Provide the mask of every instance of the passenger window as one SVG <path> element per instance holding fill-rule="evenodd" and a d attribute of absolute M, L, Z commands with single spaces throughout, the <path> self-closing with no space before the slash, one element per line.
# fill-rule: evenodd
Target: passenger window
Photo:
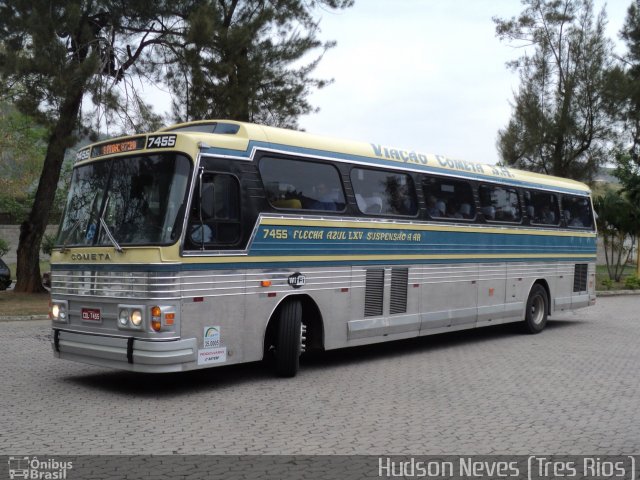
<path fill-rule="evenodd" d="M 432 218 L 439 219 L 452 219 L 473 220 L 476 216 L 475 204 L 471 185 L 467 182 L 442 178 L 426 178 L 423 183 L 423 189 L 426 201 L 427 211 L 428 215 Z"/>
<path fill-rule="evenodd" d="M 521 218 L 520 205 L 517 191 L 514 189 L 493 185 L 480 185 L 479 192 L 480 204 L 484 217 L 487 221 L 506 222 L 520 222 Z"/>
<path fill-rule="evenodd" d="M 334 166 L 315 162 L 267 157 L 260 162 L 260 171 L 265 187 L 269 203 L 274 207 L 280 209 L 287 209 L 325 211 L 343 211 L 346 205 L 345 198 L 338 170 Z"/>
<path fill-rule="evenodd" d="M 566 225 L 571 228 L 593 228 L 593 217 L 589 200 L 587 197 L 569 196 L 562 196 L 562 215 Z"/>
<path fill-rule="evenodd" d="M 414 184 L 410 175 L 358 168 L 353 168 L 350 176 L 355 195 L 358 208 L 362 213 L 377 215 L 391 215 L 414 216 L 418 213 L 416 194 Z"/>
<path fill-rule="evenodd" d="M 188 249 L 210 249 L 237 244 L 241 236 L 240 209 L 240 190 L 238 180 L 233 176 L 226 174 L 203 173 L 202 178 L 202 186 L 197 182 L 195 189 L 187 232 L 186 245 Z"/>
<path fill-rule="evenodd" d="M 531 224 L 542 225 L 552 225 L 557 226 L 560 222 L 560 217 L 558 201 L 556 194 L 533 191 L 528 191 L 524 194 L 527 215 Z"/>

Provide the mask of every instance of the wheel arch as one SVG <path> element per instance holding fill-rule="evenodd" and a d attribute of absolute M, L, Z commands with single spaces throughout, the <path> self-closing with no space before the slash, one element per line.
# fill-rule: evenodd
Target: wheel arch
<path fill-rule="evenodd" d="M 301 301 L 302 311 L 302 321 L 306 328 L 306 351 L 319 350 L 324 350 L 324 324 L 321 312 L 316 302 L 307 294 L 289 294 L 280 301 L 272 312 L 270 316 L 265 330 L 263 346 L 263 356 L 265 356 L 275 342 L 278 329 L 278 323 L 282 306 L 286 303 L 295 300 Z"/>
<path fill-rule="evenodd" d="M 531 286 L 529 290 L 529 296 L 535 284 L 541 285 L 545 289 L 547 296 L 547 314 L 551 316 L 552 310 L 552 298 L 549 283 L 543 278 L 539 278 L 534 281 Z"/>

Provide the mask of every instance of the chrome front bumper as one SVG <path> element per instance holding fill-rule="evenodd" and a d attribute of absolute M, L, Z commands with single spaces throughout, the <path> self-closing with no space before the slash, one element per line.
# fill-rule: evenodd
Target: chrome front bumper
<path fill-rule="evenodd" d="M 52 348 L 56 357 L 90 364 L 118 369 L 141 372 L 159 373 L 189 370 L 196 366 L 197 354 L 197 343 L 195 338 L 176 340 L 152 341 L 130 337 L 121 337 L 73 332 L 54 328 L 52 332 Z"/>

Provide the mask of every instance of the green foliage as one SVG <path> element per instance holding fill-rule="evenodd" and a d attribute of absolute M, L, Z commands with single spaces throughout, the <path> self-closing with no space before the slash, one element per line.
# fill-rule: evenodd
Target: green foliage
<path fill-rule="evenodd" d="M 635 275 L 632 275 L 626 278 L 624 283 L 626 288 L 633 290 L 635 290 L 640 289 L 640 277 L 639 277 Z"/>
<path fill-rule="evenodd" d="M 619 148 L 616 157 L 616 168 L 613 174 L 620 179 L 624 191 L 632 202 L 640 206 L 640 10 L 638 2 L 633 2 L 627 12 L 626 20 L 620 35 L 626 44 L 627 50 L 620 67 L 616 68 L 612 77 L 616 79 L 611 88 L 611 98 L 618 106 L 617 115 L 618 127 L 622 137 L 620 142 L 625 146 Z"/>
<path fill-rule="evenodd" d="M 7 252 L 8 253 L 10 247 L 9 243 L 4 240 L 5 239 L 0 238 L 0 257 L 4 256 Z"/>
<path fill-rule="evenodd" d="M 609 190 L 604 196 L 597 197 L 594 201 L 594 207 L 598 215 L 597 220 L 598 230 L 603 241 L 609 278 L 619 283 L 626 264 L 629 260 L 635 243 L 636 237 L 640 230 L 640 208 L 618 193 Z"/>
<path fill-rule="evenodd" d="M 514 100 L 512 116 L 507 126 L 499 132 L 497 145 L 503 162 L 523 169 L 587 181 L 591 180 L 606 157 L 614 133 L 610 118 L 611 103 L 607 95 L 609 80 L 608 72 L 612 59 L 611 42 L 604 36 L 605 20 L 604 11 L 594 20 L 592 0 L 523 0 L 524 9 L 518 18 L 504 19 L 494 18 L 497 36 L 513 45 L 529 47 L 524 55 L 507 65 L 520 73 L 520 86 Z"/>
<path fill-rule="evenodd" d="M 19 223 L 25 219 L 30 209 L 41 172 L 46 149 L 46 129 L 35 122 L 32 118 L 17 111 L 11 106 L 4 104 L 0 104 L 0 212 L 11 214 L 14 220 Z"/>
<path fill-rule="evenodd" d="M 187 18 L 186 45 L 169 71 L 168 78 L 172 84 L 174 115 L 178 121 L 206 118 L 226 118 L 296 128 L 299 115 L 315 111 L 307 98 L 312 89 L 325 87 L 330 81 L 312 78 L 312 73 L 325 52 L 336 44 L 318 40 L 319 27 L 314 17 L 317 8 L 342 9 L 352 5 L 354 0 L 279 0 L 268 2 L 260 0 L 219 0 L 200 2 Z M 318 51 L 316 58 L 305 64 L 305 58 Z"/>
<path fill-rule="evenodd" d="M 602 286 L 609 290 L 612 288 L 614 283 L 612 279 L 610 278 L 606 278 L 601 281 Z"/>
<path fill-rule="evenodd" d="M 41 250 L 43 254 L 47 255 L 51 255 L 55 244 L 56 236 L 54 235 L 44 234 L 43 239 L 41 245 Z"/>

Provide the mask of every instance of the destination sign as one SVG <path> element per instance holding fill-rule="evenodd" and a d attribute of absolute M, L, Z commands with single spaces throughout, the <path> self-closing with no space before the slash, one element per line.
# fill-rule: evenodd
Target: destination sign
<path fill-rule="evenodd" d="M 138 137 L 131 139 L 116 141 L 94 146 L 91 151 L 91 157 L 97 157 L 114 154 L 129 152 L 143 149 L 145 146 L 145 137 Z"/>

